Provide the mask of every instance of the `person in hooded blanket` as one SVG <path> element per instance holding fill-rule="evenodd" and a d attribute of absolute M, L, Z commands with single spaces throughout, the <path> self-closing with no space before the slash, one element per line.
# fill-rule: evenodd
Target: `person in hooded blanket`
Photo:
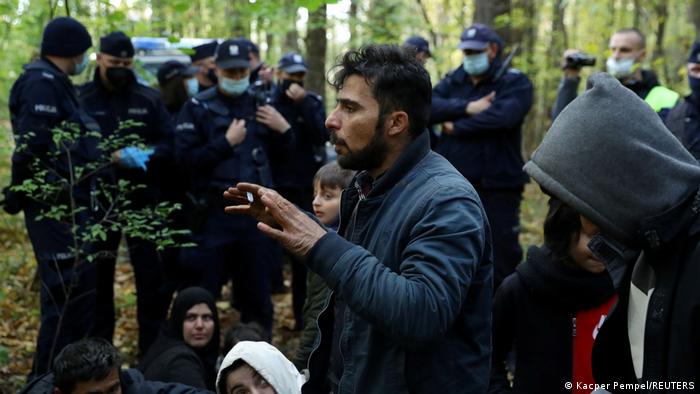
<path fill-rule="evenodd" d="M 686 389 L 700 377 L 700 313 L 700 217 L 700 164 L 664 126 L 658 115 L 635 94 L 610 75 L 598 72 L 589 78 L 586 92 L 568 105 L 557 118 L 524 169 L 542 187 L 571 207 L 597 227 L 588 247 L 604 264 L 620 297 L 599 331 L 593 347 L 592 361 L 593 375 L 597 383 L 607 384 L 615 392 L 621 392 L 619 385 L 652 382 L 641 389 L 650 392 L 671 392 Z"/>
<path fill-rule="evenodd" d="M 218 394 L 258 393 L 265 394 L 301 394 L 301 388 L 306 379 L 297 370 L 291 362 L 277 349 L 266 342 L 242 341 L 235 345 L 223 360 L 216 378 L 216 389 Z"/>

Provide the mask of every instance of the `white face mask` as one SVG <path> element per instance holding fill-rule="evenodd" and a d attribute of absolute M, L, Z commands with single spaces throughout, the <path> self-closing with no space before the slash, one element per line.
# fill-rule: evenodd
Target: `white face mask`
<path fill-rule="evenodd" d="M 619 79 L 629 76 L 634 72 L 633 68 L 635 60 L 634 58 L 626 58 L 618 60 L 614 59 L 613 57 L 609 57 L 606 62 L 606 68 L 608 73 L 615 77 Z"/>

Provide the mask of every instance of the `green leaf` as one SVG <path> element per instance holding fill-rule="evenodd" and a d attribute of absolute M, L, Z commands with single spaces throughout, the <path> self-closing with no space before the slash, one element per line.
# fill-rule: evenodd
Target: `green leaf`
<path fill-rule="evenodd" d="M 180 2 L 173 5 L 174 10 L 177 12 L 183 13 L 189 10 L 192 4 L 191 2 L 187 1 L 183 2 Z"/>
<path fill-rule="evenodd" d="M 9 354 L 9 350 L 3 346 L 0 346 L 0 365 L 6 365 L 8 364 L 10 359 Z"/>
<path fill-rule="evenodd" d="M 107 16 L 107 17 L 110 24 L 115 24 L 122 21 L 126 20 L 126 15 L 124 12 L 120 11 L 115 11 L 111 13 Z"/>

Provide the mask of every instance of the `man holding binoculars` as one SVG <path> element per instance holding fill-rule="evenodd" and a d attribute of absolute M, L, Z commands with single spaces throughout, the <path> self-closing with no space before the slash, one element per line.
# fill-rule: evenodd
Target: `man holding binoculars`
<path fill-rule="evenodd" d="M 643 33 L 634 28 L 625 28 L 614 33 L 610 40 L 609 46 L 610 54 L 606 61 L 606 71 L 617 79 L 626 87 L 634 92 L 645 101 L 663 118 L 679 99 L 679 94 L 661 85 L 653 71 L 641 68 L 646 54 L 646 39 Z M 564 74 L 558 87 L 557 96 L 552 112 L 552 119 L 556 118 L 563 108 L 577 97 L 577 91 L 580 80 L 580 73 L 582 67 L 595 65 L 595 57 L 582 52 L 576 49 L 567 49 L 563 55 L 563 66 Z"/>

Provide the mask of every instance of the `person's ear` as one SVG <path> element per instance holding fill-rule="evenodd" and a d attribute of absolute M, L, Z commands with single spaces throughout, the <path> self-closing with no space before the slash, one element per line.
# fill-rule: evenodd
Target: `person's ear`
<path fill-rule="evenodd" d="M 396 111 L 387 116 L 386 123 L 387 135 L 390 137 L 394 137 L 402 135 L 402 133 L 409 133 L 409 119 L 407 113 L 403 111 Z"/>
<path fill-rule="evenodd" d="M 488 55 L 489 63 L 491 63 L 498 54 L 499 49 L 499 45 L 498 44 L 494 42 L 490 42 L 488 48 L 489 48 Z"/>
<path fill-rule="evenodd" d="M 644 60 L 646 56 L 646 49 L 642 49 L 639 56 L 638 56 L 637 60 L 640 62 Z"/>

